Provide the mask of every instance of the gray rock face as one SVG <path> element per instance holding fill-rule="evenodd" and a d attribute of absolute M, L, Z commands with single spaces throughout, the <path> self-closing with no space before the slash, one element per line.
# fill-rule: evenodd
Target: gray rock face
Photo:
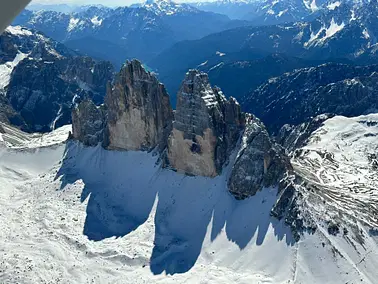
<path fill-rule="evenodd" d="M 83 101 L 73 112 L 73 137 L 92 147 L 102 142 L 103 146 L 109 149 L 132 150 L 151 150 L 158 147 L 166 166 L 184 174 L 209 177 L 220 175 L 225 165 L 231 162 L 233 167 L 229 180 L 229 190 L 238 199 L 243 199 L 254 195 L 265 187 L 279 185 L 283 177 L 292 171 L 289 159 L 281 148 L 272 141 L 263 124 L 253 115 L 242 113 L 239 105 L 233 97 L 227 100 L 220 89 L 211 87 L 207 74 L 194 70 L 188 72 L 178 94 L 177 107 L 174 122 L 168 96 L 163 85 L 158 82 L 156 78 L 142 67 L 141 63 L 135 60 L 126 64 L 118 75 L 113 85 L 108 84 L 108 93 L 105 101 L 104 112 L 88 100 Z M 236 160 L 229 160 L 233 151 L 239 151 Z"/>
<path fill-rule="evenodd" d="M 117 76 L 113 86 L 109 86 L 105 102 L 107 109 L 106 145 L 109 149 L 132 150 L 151 150 L 157 147 L 162 150 L 166 147 L 168 138 L 172 128 L 173 112 L 170 103 L 169 97 L 164 86 L 158 81 L 154 75 L 146 71 L 139 61 L 134 60 L 125 64 Z"/>
<path fill-rule="evenodd" d="M 228 160 L 231 152 L 235 147 L 244 124 L 244 117 L 240 110 L 239 104 L 232 97 L 228 102 L 219 88 L 212 88 L 209 82 L 207 74 L 194 70 L 190 70 L 187 74 L 178 93 L 177 100 L 177 106 L 173 126 L 173 130 L 169 138 L 168 145 L 168 158 L 170 166 L 178 171 L 191 175 L 199 175 L 203 176 L 214 177 L 220 173 L 223 167 Z"/>
<path fill-rule="evenodd" d="M 304 146 L 306 142 L 312 133 L 322 126 L 323 123 L 328 119 L 333 117 L 333 114 L 323 114 L 318 116 L 304 123 L 300 124 L 296 126 L 285 124 L 280 130 L 277 136 L 277 142 L 281 145 L 286 149 L 288 153 L 293 153 L 297 149 Z"/>
<path fill-rule="evenodd" d="M 251 115 L 247 115 L 245 131 L 242 138 L 242 144 L 229 180 L 229 191 L 238 199 L 244 199 L 254 195 L 260 190 L 265 187 L 276 186 L 284 176 L 292 170 L 289 158 L 285 154 L 283 150 L 277 145 L 272 142 L 265 127 L 258 119 Z"/>
<path fill-rule="evenodd" d="M 91 100 L 87 99 L 80 103 L 77 107 L 73 109 L 72 114 L 72 120 L 73 138 L 81 141 L 84 145 L 91 146 L 96 146 L 100 143 L 102 143 L 104 138 L 105 116 L 104 111 L 101 107 L 97 107 Z"/>
<path fill-rule="evenodd" d="M 29 132 L 48 132 L 63 125 L 71 123 L 71 112 L 75 100 L 89 97 L 97 104 L 103 103 L 106 92 L 106 82 L 113 79 L 114 71 L 110 62 L 96 61 L 88 57 L 80 56 L 59 43 L 52 40 L 37 32 L 18 27 L 9 27 L 0 37 L 0 69 L 3 70 L 0 82 L 0 97 L 4 93 L 4 98 L 0 100 L 0 120 L 19 127 L 23 130 Z"/>

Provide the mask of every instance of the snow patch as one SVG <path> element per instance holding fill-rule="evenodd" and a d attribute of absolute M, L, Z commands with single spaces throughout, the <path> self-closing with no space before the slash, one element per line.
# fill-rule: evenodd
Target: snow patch
<path fill-rule="evenodd" d="M 331 3 L 326 7 L 330 10 L 334 10 L 341 5 L 341 2 L 339 1 L 337 1 L 333 3 Z"/>
<path fill-rule="evenodd" d="M 208 61 L 207 59 L 206 61 L 198 65 L 198 67 L 202 67 L 207 65 Z"/>
<path fill-rule="evenodd" d="M 316 0 L 312 0 L 310 7 L 312 12 L 314 12 L 318 10 L 319 10 L 319 9 L 316 3 Z"/>
<path fill-rule="evenodd" d="M 224 65 L 224 63 L 222 62 L 214 66 L 209 69 L 209 72 L 218 68 Z"/>
<path fill-rule="evenodd" d="M 357 19 L 356 16 L 354 8 L 352 11 L 351 9 L 351 17 L 350 22 L 355 21 Z"/>
<path fill-rule="evenodd" d="M 28 56 L 28 54 L 26 54 L 19 52 L 13 61 L 7 62 L 4 64 L 0 65 L 0 89 L 3 89 L 8 86 L 9 83 L 11 78 L 11 74 L 13 70 L 19 63 L 20 62 Z"/>
<path fill-rule="evenodd" d="M 97 26 L 101 26 L 103 21 L 103 19 L 99 19 L 99 18 L 100 17 L 96 16 L 92 18 L 91 21 L 93 25 Z"/>
<path fill-rule="evenodd" d="M 76 19 L 72 17 L 70 20 L 69 24 L 67 28 L 68 33 L 69 32 L 76 28 L 77 24 L 78 25 L 80 21 L 80 19 Z"/>
<path fill-rule="evenodd" d="M 50 126 L 50 128 L 52 131 L 56 129 L 56 125 L 57 121 L 61 118 L 63 114 L 62 111 L 62 107 L 61 105 L 59 109 L 56 117 L 53 121 Z"/>
<path fill-rule="evenodd" d="M 370 39 L 370 35 L 367 29 L 365 28 L 362 33 L 365 39 Z"/>
<path fill-rule="evenodd" d="M 286 10 L 280 11 L 277 16 L 280 17 L 289 11 L 288 10 L 287 8 Z"/>
<path fill-rule="evenodd" d="M 330 25 L 326 30 L 326 34 L 324 38 L 322 39 L 324 40 L 331 37 L 343 29 L 345 26 L 344 22 L 340 24 L 340 25 L 335 22 L 334 18 L 332 18 Z"/>
<path fill-rule="evenodd" d="M 158 165 L 159 158 L 154 153 L 106 151 L 100 147 L 89 148 L 72 141 L 65 145 L 49 144 L 45 141 L 40 142 L 41 148 L 29 150 L 0 148 L 0 221 L 2 232 L 0 246 L 4 252 L 2 259 L 2 279 L 4 283 L 22 282 L 26 283 L 55 282 L 70 283 L 192 283 L 330 283 L 334 284 L 357 283 L 376 283 L 378 261 L 377 244 L 366 229 L 355 221 L 358 231 L 364 236 L 362 245 L 348 235 L 331 236 L 322 227 L 312 235 L 305 234 L 299 243 L 293 243 L 290 232 L 283 223 L 270 216 L 270 210 L 277 200 L 277 188 L 267 188 L 247 200 L 237 201 L 228 193 L 227 184 L 228 167 L 222 175 L 215 178 L 192 177 L 179 174 Z M 53 131 L 49 138 L 58 142 L 68 135 L 69 127 Z M 338 128 L 355 127 L 356 123 L 371 125 L 372 120 L 363 118 L 356 121 L 339 124 Z M 343 142 L 338 135 L 330 136 L 324 143 Z M 370 143 L 376 143 L 374 138 L 370 138 Z M 370 198 L 366 195 L 362 202 Z M 342 196 L 336 191 L 335 196 Z"/>
<path fill-rule="evenodd" d="M 334 18 L 332 18 L 331 22 L 328 28 L 327 28 L 323 26 L 316 34 L 313 32 L 311 33 L 310 38 L 304 45 L 305 47 L 313 44 L 317 45 L 318 44 L 324 43 L 324 41 L 332 37 L 337 33 L 341 31 L 345 26 L 344 22 L 340 24 L 340 25 L 335 22 Z M 323 38 L 320 36 L 324 34 Z"/>
<path fill-rule="evenodd" d="M 9 26 L 9 27 L 5 30 L 13 35 L 22 36 L 31 36 L 32 34 L 32 32 L 26 29 L 21 27 L 22 26 Z"/>

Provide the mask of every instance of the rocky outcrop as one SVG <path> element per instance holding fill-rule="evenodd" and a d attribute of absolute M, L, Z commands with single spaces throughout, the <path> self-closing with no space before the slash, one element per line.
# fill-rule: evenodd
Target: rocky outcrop
<path fill-rule="evenodd" d="M 277 134 L 281 127 L 286 124 L 297 125 L 306 122 L 319 115 L 327 113 L 352 117 L 370 113 L 376 113 L 378 108 L 378 65 L 358 66 L 332 63 L 328 63 L 316 67 L 299 69 L 276 78 L 273 78 L 246 96 L 243 105 L 247 111 L 252 113 L 259 117 L 271 132 Z"/>
<path fill-rule="evenodd" d="M 194 70 L 188 71 L 177 96 L 177 107 L 174 119 L 168 96 L 163 85 L 158 82 L 154 75 L 146 71 L 139 61 L 134 60 L 124 65 L 113 84 L 108 84 L 108 92 L 103 110 L 98 108 L 90 100 L 84 100 L 73 112 L 73 137 L 91 147 L 102 142 L 104 147 L 110 149 L 135 151 L 140 150 L 149 151 L 155 148 L 159 149 L 164 166 L 188 175 L 215 177 L 221 174 L 226 165 L 231 163 L 231 172 L 228 183 L 230 192 L 238 199 L 244 199 L 254 195 L 263 188 L 279 185 L 282 179 L 292 171 L 290 162 L 281 147 L 273 142 L 263 124 L 253 115 L 242 113 L 239 105 L 233 97 L 227 100 L 220 89 L 210 85 L 207 74 Z"/>
<path fill-rule="evenodd" d="M 79 55 L 75 52 L 37 32 L 18 27 L 9 27 L 0 37 L 0 52 L 1 56 L 0 63 L 1 74 L 0 85 L 0 92 L 4 92 L 9 105 L 6 109 L 0 105 L 0 116 L 7 117 L 13 125 L 21 126 L 22 130 L 33 132 L 47 132 L 63 125 L 71 123 L 71 111 L 77 99 L 91 98 L 97 104 L 103 103 L 106 92 L 106 82 L 113 79 L 114 72 L 112 65 L 108 62 L 96 61 L 88 57 Z M 12 108 L 16 115 L 9 113 Z"/>
<path fill-rule="evenodd" d="M 323 114 L 319 115 L 312 119 L 299 125 L 295 126 L 287 124 L 282 127 L 279 132 L 276 138 L 277 142 L 285 148 L 288 153 L 293 153 L 297 149 L 301 147 L 305 146 L 308 139 L 316 130 L 322 126 L 324 122 L 330 118 L 335 116 L 332 114 Z"/>
<path fill-rule="evenodd" d="M 168 95 L 163 84 L 158 81 L 154 75 L 146 71 L 139 61 L 134 60 L 124 65 L 117 76 L 113 85 L 109 86 L 105 103 L 107 108 L 106 146 L 110 149 L 131 150 L 151 150 L 157 147 L 162 150 L 166 147 L 168 138 L 172 128 L 173 113 Z"/>
<path fill-rule="evenodd" d="M 105 115 L 104 111 L 102 107 L 97 107 L 91 100 L 87 99 L 80 103 L 77 107 L 73 109 L 72 114 L 72 120 L 73 138 L 81 141 L 84 145 L 89 146 L 95 146 L 103 142 L 104 137 L 105 119 Z"/>
<path fill-rule="evenodd" d="M 252 196 L 265 187 L 269 187 L 278 185 L 281 179 L 291 172 L 292 168 L 289 159 L 285 154 L 282 148 L 272 142 L 264 125 L 255 117 L 248 114 L 246 118 L 246 127 L 242 139 L 242 144 L 235 162 L 229 181 L 229 191 L 238 199 L 243 199 Z"/>
<path fill-rule="evenodd" d="M 177 106 L 173 126 L 173 130 L 168 141 L 168 158 L 170 166 L 178 171 L 191 175 L 197 175 L 213 177 L 219 174 L 227 161 L 239 138 L 244 122 L 244 117 L 240 110 L 239 104 L 232 97 L 228 102 L 219 88 L 212 88 L 209 82 L 207 74 L 195 70 L 191 70 L 187 73 L 177 96 Z"/>

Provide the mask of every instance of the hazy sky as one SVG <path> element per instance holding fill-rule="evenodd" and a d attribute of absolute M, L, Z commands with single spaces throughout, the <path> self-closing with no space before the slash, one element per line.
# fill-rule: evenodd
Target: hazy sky
<path fill-rule="evenodd" d="M 32 3 L 41 4 L 73 4 L 77 5 L 92 4 L 102 4 L 108 6 L 126 6 L 134 3 L 141 2 L 146 2 L 142 0 L 33 0 Z M 188 0 L 177 0 L 173 2 L 191 2 Z"/>

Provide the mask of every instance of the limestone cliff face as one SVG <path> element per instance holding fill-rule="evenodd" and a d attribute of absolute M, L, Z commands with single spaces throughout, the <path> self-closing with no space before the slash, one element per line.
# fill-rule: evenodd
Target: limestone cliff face
<path fill-rule="evenodd" d="M 238 199 L 243 199 L 252 196 L 265 187 L 275 186 L 279 184 L 280 180 L 284 178 L 286 174 L 290 173 L 292 170 L 289 157 L 285 154 L 283 149 L 271 141 L 270 137 L 263 124 L 254 116 L 247 114 L 246 121 L 246 127 L 242 139 L 241 146 L 232 171 L 229 181 L 229 191 Z"/>
<path fill-rule="evenodd" d="M 195 70 L 191 70 L 187 73 L 177 96 L 177 106 L 173 126 L 173 130 L 168 141 L 168 158 L 170 166 L 178 171 L 191 175 L 197 175 L 213 177 L 219 174 L 227 161 L 239 138 L 240 132 L 244 123 L 244 119 L 239 106 L 235 99 L 226 100 L 220 89 L 211 87 L 207 74 Z"/>
<path fill-rule="evenodd" d="M 85 145 L 90 146 L 95 146 L 103 142 L 104 137 L 105 117 L 104 111 L 101 107 L 97 107 L 91 100 L 87 99 L 80 103 L 77 107 L 73 109 L 72 114 L 72 120 L 73 138 L 80 141 Z"/>
<path fill-rule="evenodd" d="M 107 109 L 106 144 L 107 148 L 111 149 L 130 150 L 150 150 L 158 146 L 160 150 L 164 149 L 167 143 L 168 137 L 172 129 L 173 112 L 170 103 L 169 97 L 163 85 L 157 80 L 155 76 L 145 70 L 139 61 L 134 60 L 124 65 L 117 76 L 113 85 L 108 87 L 107 95 L 105 101 Z"/>
<path fill-rule="evenodd" d="M 89 146 L 101 144 L 108 149 L 129 150 L 151 150 L 158 147 L 165 166 L 182 173 L 189 175 L 212 177 L 220 175 L 226 164 L 230 164 L 231 172 L 228 183 L 230 192 L 238 199 L 243 199 L 254 195 L 265 187 L 278 185 L 285 174 L 291 171 L 290 161 L 281 148 L 272 141 L 263 124 L 253 115 L 242 113 L 239 105 L 233 97 L 227 100 L 220 89 L 211 87 L 207 74 L 194 70 L 188 71 L 177 96 L 177 107 L 174 119 L 168 96 L 163 85 L 137 61 L 127 63 L 121 70 L 113 84 L 109 84 L 104 108 L 98 108 L 91 100 L 84 100 L 73 112 L 73 137 Z M 231 155 L 233 151 L 237 154 L 236 159 Z"/>

